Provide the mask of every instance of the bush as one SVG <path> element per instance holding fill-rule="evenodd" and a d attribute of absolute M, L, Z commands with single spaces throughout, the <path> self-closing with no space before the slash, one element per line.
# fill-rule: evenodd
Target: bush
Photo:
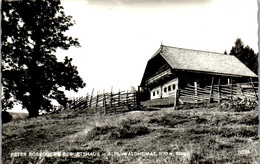
<path fill-rule="evenodd" d="M 226 110 L 232 110 L 236 112 L 240 112 L 247 111 L 257 110 L 258 108 L 258 102 L 255 100 L 246 99 L 246 98 L 244 99 L 239 98 L 225 102 L 220 105 L 220 109 L 225 111 Z"/>
<path fill-rule="evenodd" d="M 252 114 L 251 115 L 247 115 L 241 118 L 239 121 L 240 124 L 253 125 L 258 125 L 259 123 L 259 119 L 258 115 Z"/>
<path fill-rule="evenodd" d="M 2 111 L 2 123 L 6 123 L 11 121 L 12 119 L 12 117 L 9 112 L 5 111 Z"/>

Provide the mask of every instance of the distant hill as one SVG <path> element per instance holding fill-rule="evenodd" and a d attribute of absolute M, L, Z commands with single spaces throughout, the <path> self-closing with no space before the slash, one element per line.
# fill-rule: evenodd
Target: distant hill
<path fill-rule="evenodd" d="M 2 113 L 2 123 L 5 123 L 16 120 L 22 120 L 26 118 L 28 118 L 29 115 L 28 112 L 20 112 L 10 111 L 11 110 L 4 112 L 3 110 Z"/>

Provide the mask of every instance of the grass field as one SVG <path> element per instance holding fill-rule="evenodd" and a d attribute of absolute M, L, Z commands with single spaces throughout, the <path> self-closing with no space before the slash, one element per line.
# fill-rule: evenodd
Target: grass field
<path fill-rule="evenodd" d="M 238 112 L 224 111 L 216 107 L 202 107 L 200 108 L 174 110 L 171 108 L 150 108 L 142 110 L 113 114 L 104 116 L 98 113 L 94 114 L 85 110 L 75 111 L 63 111 L 59 113 L 52 114 L 30 119 L 18 120 L 2 125 L 2 156 L 3 164 L 28 163 L 34 164 L 53 163 L 59 164 L 70 163 L 168 163 L 235 163 L 239 164 L 246 163 L 258 163 L 259 159 L 258 148 L 258 111 Z"/>

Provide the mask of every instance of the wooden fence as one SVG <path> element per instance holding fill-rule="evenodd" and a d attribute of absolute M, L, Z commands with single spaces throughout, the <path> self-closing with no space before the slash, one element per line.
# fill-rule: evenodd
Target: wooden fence
<path fill-rule="evenodd" d="M 177 102 L 186 103 L 214 102 L 220 102 L 224 100 L 230 100 L 239 98 L 244 99 L 258 100 L 258 82 L 250 82 L 248 83 L 240 83 L 225 85 L 217 85 L 207 86 L 202 88 L 197 86 L 187 86 L 181 89 L 178 89 L 175 96 L 178 99 L 174 99 L 174 106 L 176 106 Z M 58 106 L 50 112 L 61 111 L 59 110 L 70 109 L 74 110 L 81 109 L 95 108 L 100 109 L 105 113 L 114 111 L 118 109 L 131 109 L 140 107 L 140 93 L 136 91 L 132 92 L 125 91 L 121 91 L 114 93 L 113 91 L 104 93 L 98 93 L 95 95 L 93 95 L 94 88 L 90 95 L 70 99 L 68 105 L 65 107 Z"/>
<path fill-rule="evenodd" d="M 119 91 L 118 93 L 112 93 L 114 92 L 106 93 L 98 93 L 94 96 L 92 91 L 91 95 L 87 95 L 86 97 L 81 97 L 75 98 L 70 100 L 70 103 L 67 108 L 71 109 L 96 108 L 101 108 L 105 110 L 104 112 L 108 112 L 108 110 L 112 109 L 116 109 L 123 108 L 127 107 L 127 109 L 133 108 L 137 108 L 139 105 L 140 104 L 138 100 L 138 92 Z"/>
<path fill-rule="evenodd" d="M 203 88 L 192 86 L 187 86 L 183 89 L 179 89 L 178 93 L 178 97 L 179 101 L 184 102 L 192 103 L 201 102 L 220 102 L 223 100 L 230 100 L 238 98 L 245 99 L 251 99 L 258 100 L 258 82 L 251 82 L 247 83 L 240 83 L 225 85 L 219 85 L 207 86 Z"/>

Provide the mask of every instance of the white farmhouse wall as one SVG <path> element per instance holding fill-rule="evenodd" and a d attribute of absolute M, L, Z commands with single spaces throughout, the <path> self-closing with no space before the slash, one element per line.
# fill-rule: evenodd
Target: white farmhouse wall
<path fill-rule="evenodd" d="M 171 96 L 175 95 L 176 91 L 178 88 L 178 78 L 176 78 L 172 80 L 167 82 L 162 85 L 156 87 L 151 90 L 150 94 L 150 98 L 153 99 L 162 98 Z"/>
<path fill-rule="evenodd" d="M 152 99 L 156 99 L 161 98 L 161 94 L 162 94 L 161 90 L 161 86 L 159 86 L 154 88 L 153 88 L 150 93 L 150 98 Z"/>
<path fill-rule="evenodd" d="M 178 78 L 176 78 L 172 80 L 165 83 L 162 87 L 162 97 L 164 97 L 162 98 L 171 96 L 175 95 L 176 91 L 178 88 Z"/>

